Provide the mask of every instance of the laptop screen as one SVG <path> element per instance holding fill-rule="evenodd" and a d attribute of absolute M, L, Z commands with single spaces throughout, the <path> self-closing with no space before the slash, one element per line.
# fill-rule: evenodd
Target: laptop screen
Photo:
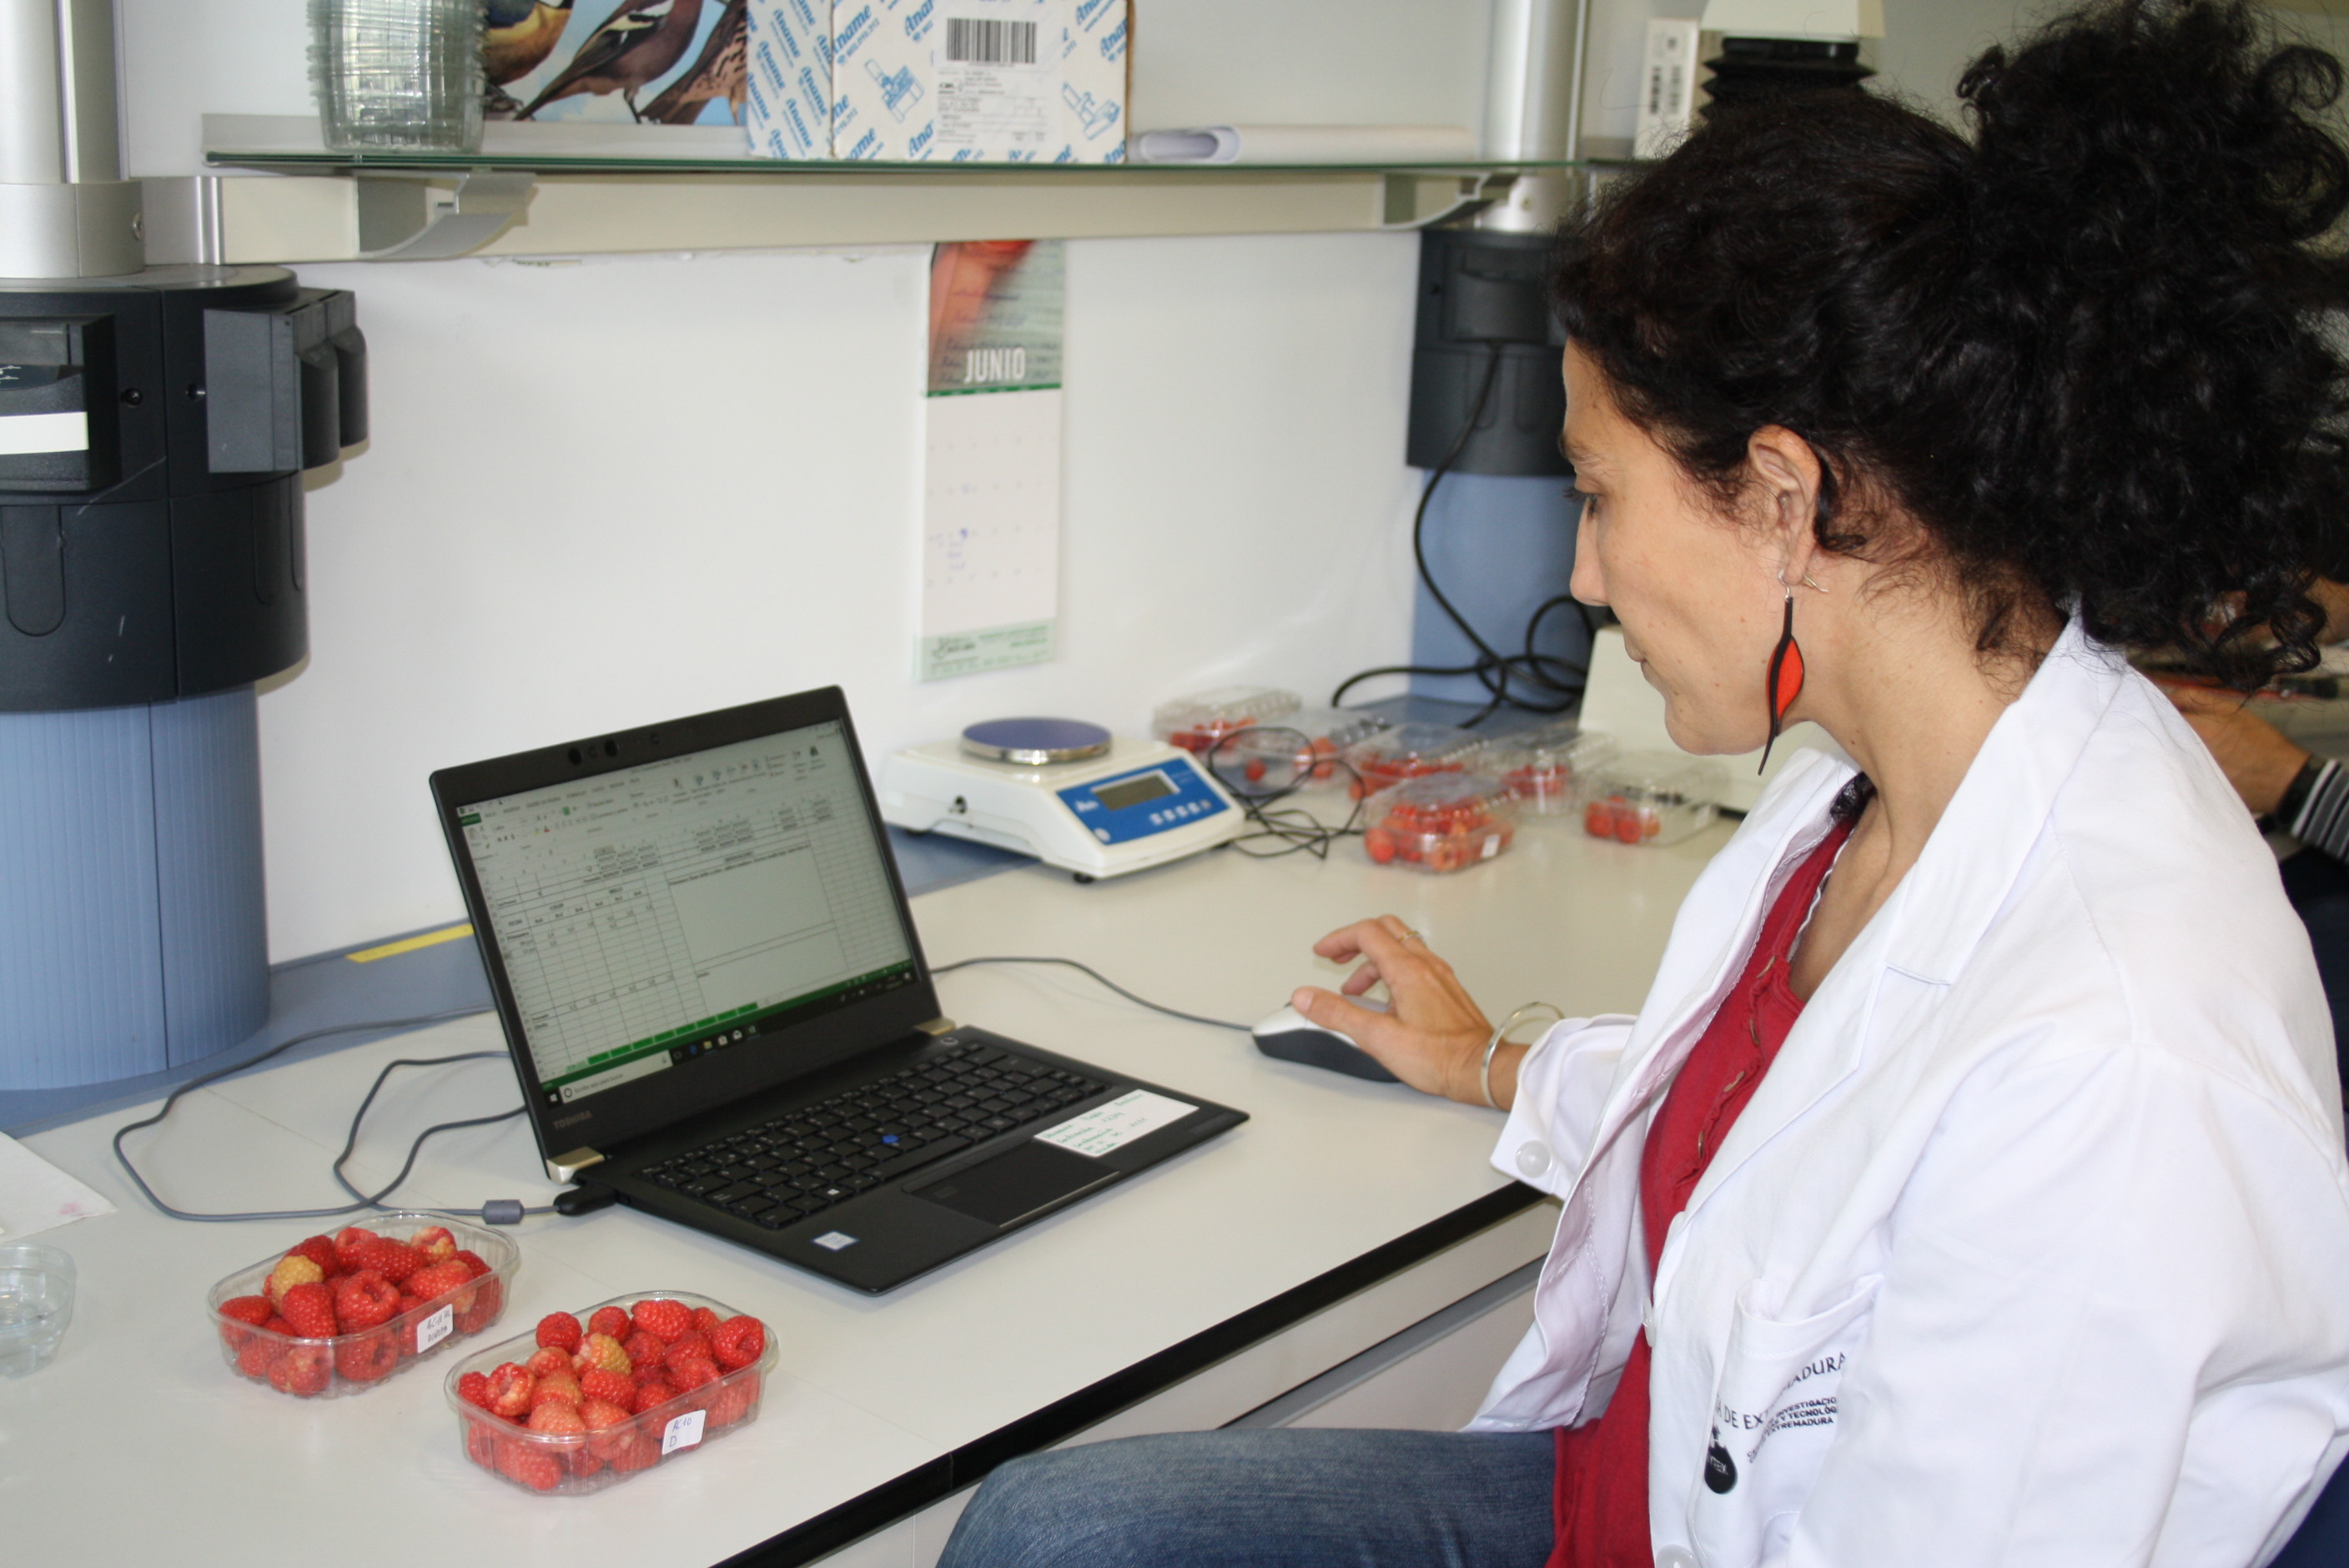
<path fill-rule="evenodd" d="M 525 1037 L 538 1092 L 548 1105 L 566 1105 L 754 1040 L 920 978 L 843 724 L 834 719 L 546 787 L 457 805 L 456 815 Z"/>

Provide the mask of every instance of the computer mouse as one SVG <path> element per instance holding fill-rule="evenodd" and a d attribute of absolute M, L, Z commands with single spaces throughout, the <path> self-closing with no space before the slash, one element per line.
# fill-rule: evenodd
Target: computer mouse
<path fill-rule="evenodd" d="M 1283 1006 L 1253 1026 L 1251 1032 L 1258 1050 L 1268 1057 L 1381 1083 L 1401 1080 L 1344 1033 L 1311 1023 L 1291 1006 Z"/>

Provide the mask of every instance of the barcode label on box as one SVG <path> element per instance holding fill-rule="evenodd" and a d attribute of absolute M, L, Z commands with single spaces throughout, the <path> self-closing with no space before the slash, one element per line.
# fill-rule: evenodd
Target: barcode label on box
<path fill-rule="evenodd" d="M 1038 25 L 1034 22 L 958 17 L 946 18 L 944 58 L 949 62 L 990 65 L 1034 66 L 1037 62 Z"/>

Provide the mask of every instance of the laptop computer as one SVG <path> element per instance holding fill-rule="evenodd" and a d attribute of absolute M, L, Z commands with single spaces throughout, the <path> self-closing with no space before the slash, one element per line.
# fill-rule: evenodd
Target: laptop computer
<path fill-rule="evenodd" d="M 1239 1124 L 1245 1113 L 943 1018 L 841 690 L 832 687 L 438 771 L 430 783 L 539 1147 L 554 1179 L 602 1185 L 636 1208 L 730 1240 L 867 1293 L 884 1293 Z"/>

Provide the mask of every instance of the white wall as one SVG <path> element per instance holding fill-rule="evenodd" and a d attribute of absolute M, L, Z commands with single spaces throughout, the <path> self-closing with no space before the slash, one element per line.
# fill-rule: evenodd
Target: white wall
<path fill-rule="evenodd" d="M 925 259 L 920 253 L 634 259 L 550 267 L 468 262 L 303 269 L 306 283 L 356 289 L 372 351 L 374 440 L 309 498 L 313 657 L 261 702 L 273 955 L 282 960 L 448 919 L 460 910 L 423 785 L 432 767 L 833 681 L 847 686 L 874 755 L 1009 711 L 1067 712 L 1135 730 L 1158 699 L 1228 677 L 1270 678 L 1318 696 L 1350 670 L 1402 657 L 1409 644 L 1408 511 L 1415 478 L 1401 465 L 1415 243 L 1408 235 L 1079 242 L 1070 252 L 1063 652 L 1055 665 L 923 686 L 912 682 Z M 1480 123 L 1488 0 L 1138 0 L 1135 124 L 1266 120 Z M 202 113 L 308 113 L 304 0 L 120 0 L 129 170 L 163 175 L 196 168 Z M 1897 28 L 1923 15 L 1912 48 L 1937 71 L 1967 15 L 2003 16 L 2003 0 L 1887 0 Z M 1593 35 L 1617 55 L 1651 11 L 1645 0 L 1597 0 Z M 1593 113 L 1629 112 L 1602 87 Z M 1688 11 L 1697 0 L 1654 0 L 1655 14 Z"/>
<path fill-rule="evenodd" d="M 432 768 L 823 684 L 846 686 L 872 756 L 1009 712 L 1071 713 L 1136 730 L 1156 700 L 1231 676 L 1270 678 L 1322 695 L 1349 670 L 1399 656 L 1407 642 L 1409 472 L 1401 465 L 1414 242 L 1406 236 L 1077 243 L 1070 251 L 1062 657 L 1052 665 L 929 685 L 911 683 L 920 490 L 925 253 L 624 260 L 555 268 L 477 263 L 304 268 L 306 283 L 357 290 L 371 350 L 373 440 L 309 499 L 312 658 L 261 705 L 273 952 L 282 958 L 423 925 L 459 913 L 423 783 Z"/>

